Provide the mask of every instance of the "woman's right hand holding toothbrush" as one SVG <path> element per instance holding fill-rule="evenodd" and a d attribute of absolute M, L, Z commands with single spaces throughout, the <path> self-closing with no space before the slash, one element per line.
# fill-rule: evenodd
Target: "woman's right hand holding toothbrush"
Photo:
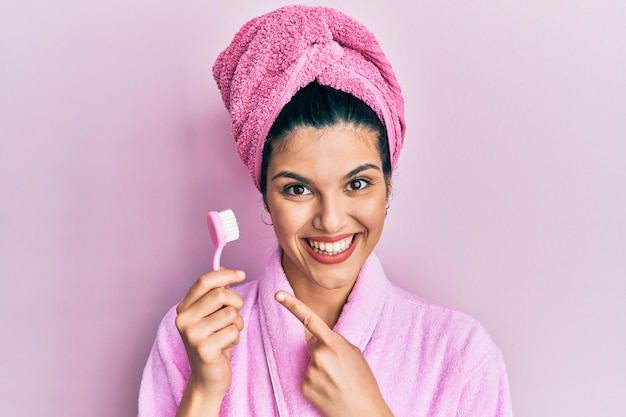
<path fill-rule="evenodd" d="M 218 416 L 223 398 L 232 378 L 230 359 L 232 347 L 238 343 L 240 331 L 244 328 L 243 320 L 239 312 L 243 305 L 243 300 L 240 295 L 229 289 L 229 285 L 243 281 L 245 277 L 245 272 L 226 269 L 222 269 L 202 275 L 192 286 L 185 297 L 177 306 L 176 326 L 185 345 L 191 368 L 191 374 L 176 417 L 191 416 Z"/>

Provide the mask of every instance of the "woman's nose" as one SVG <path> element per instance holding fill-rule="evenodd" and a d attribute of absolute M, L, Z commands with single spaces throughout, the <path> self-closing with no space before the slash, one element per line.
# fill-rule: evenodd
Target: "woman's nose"
<path fill-rule="evenodd" d="M 313 225 L 315 228 L 331 235 L 340 231 L 343 226 L 346 213 L 346 210 L 342 203 L 341 198 L 336 198 L 326 197 L 324 198 L 320 198 L 316 207 L 316 212 L 313 221 Z"/>

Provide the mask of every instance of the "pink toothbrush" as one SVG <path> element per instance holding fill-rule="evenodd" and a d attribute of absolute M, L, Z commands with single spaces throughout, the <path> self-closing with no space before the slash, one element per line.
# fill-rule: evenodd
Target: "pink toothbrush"
<path fill-rule="evenodd" d="M 220 259 L 222 251 L 227 243 L 239 239 L 239 229 L 235 215 L 231 209 L 227 209 L 219 212 L 214 211 L 210 211 L 207 216 L 208 228 L 215 247 L 213 259 L 213 271 L 220 269 Z"/>

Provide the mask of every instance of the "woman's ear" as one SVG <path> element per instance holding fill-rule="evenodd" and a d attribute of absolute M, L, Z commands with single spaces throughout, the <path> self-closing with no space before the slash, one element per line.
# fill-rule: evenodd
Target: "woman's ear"
<path fill-rule="evenodd" d="M 264 207 L 267 212 L 271 214 L 269 210 L 266 198 L 265 193 L 263 193 L 262 199 Z"/>
<path fill-rule="evenodd" d="M 393 178 L 391 174 L 388 179 L 386 181 L 387 185 L 386 190 L 387 188 L 387 193 L 386 197 L 387 201 L 388 201 L 392 193 L 393 185 Z"/>

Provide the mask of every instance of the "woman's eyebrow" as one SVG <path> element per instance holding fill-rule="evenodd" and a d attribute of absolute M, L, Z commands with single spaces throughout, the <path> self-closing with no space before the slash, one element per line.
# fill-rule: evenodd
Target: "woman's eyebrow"
<path fill-rule="evenodd" d="M 290 178 L 302 183 L 309 184 L 313 182 L 311 180 L 296 173 L 289 171 L 281 171 L 272 177 L 272 181 L 273 181 L 279 178 Z"/>
<path fill-rule="evenodd" d="M 374 169 L 381 172 L 381 168 L 377 165 L 370 163 L 366 163 L 357 167 L 344 176 L 344 180 L 347 180 L 353 177 L 359 173 L 366 170 L 370 169 Z"/>
<path fill-rule="evenodd" d="M 313 181 L 301 175 L 291 171 L 281 171 L 272 177 L 271 181 L 273 181 L 279 178 L 290 178 L 302 183 L 307 184 L 313 183 Z M 372 163 L 365 163 L 355 168 L 349 172 L 345 176 L 344 174 L 343 180 L 347 180 L 353 177 L 363 171 L 370 169 L 374 169 L 380 172 L 381 168 L 377 165 Z"/>

